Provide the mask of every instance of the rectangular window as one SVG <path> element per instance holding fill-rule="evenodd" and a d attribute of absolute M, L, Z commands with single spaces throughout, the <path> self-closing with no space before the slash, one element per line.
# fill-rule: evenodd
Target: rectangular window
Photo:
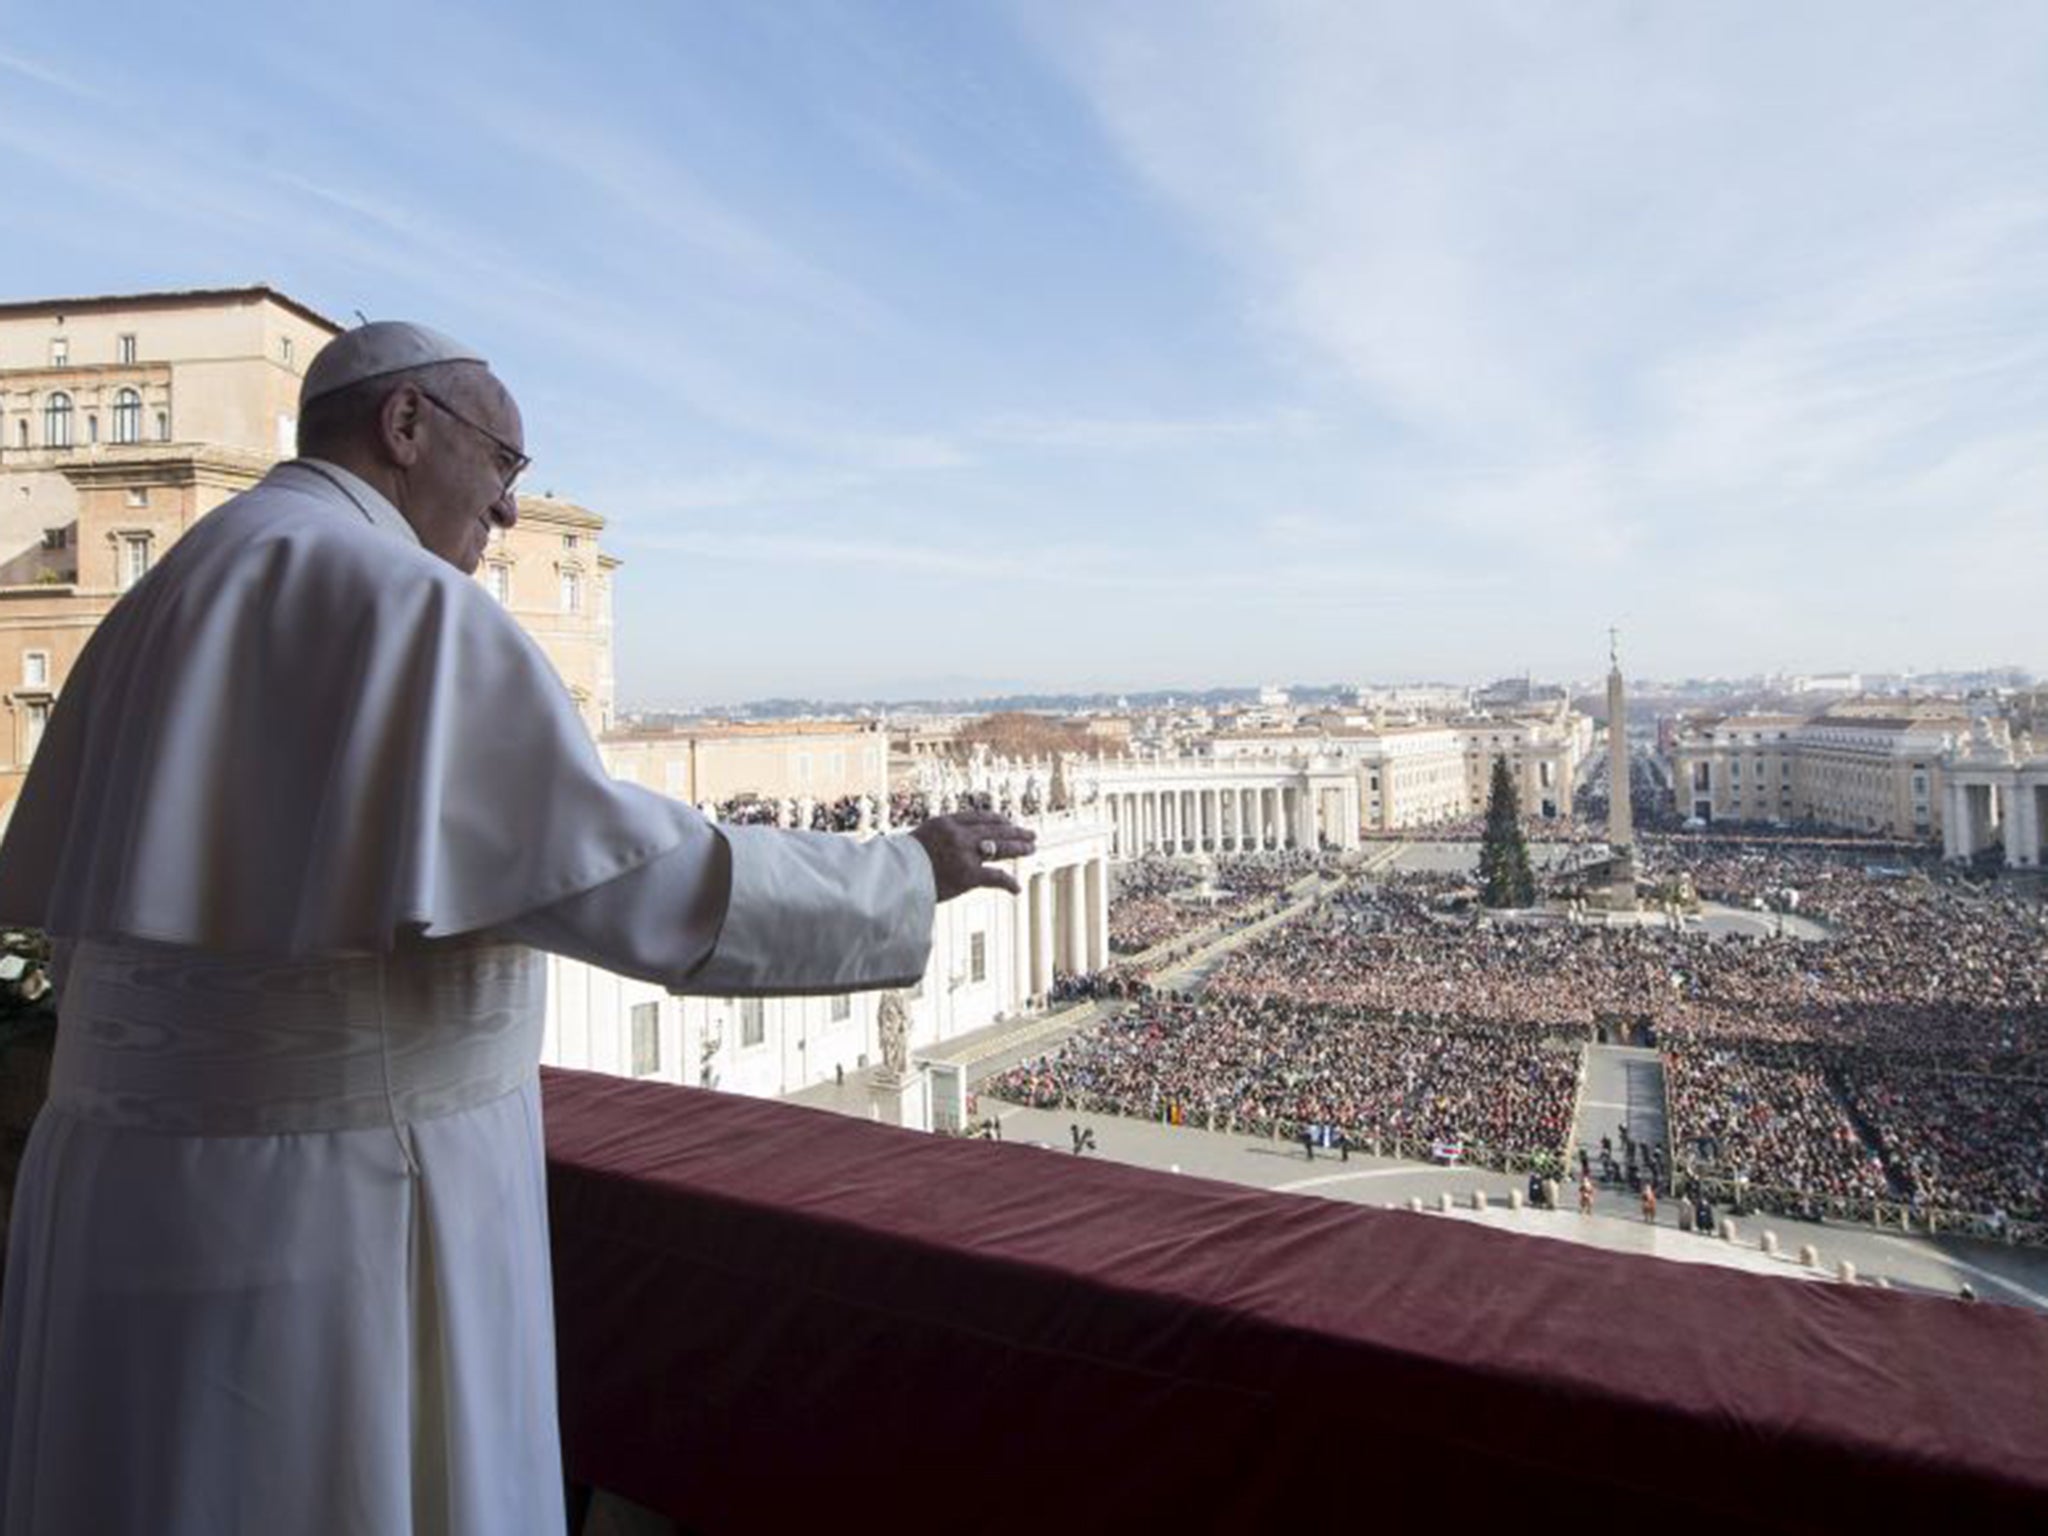
<path fill-rule="evenodd" d="M 151 550 L 151 539 L 149 534 L 122 535 L 120 554 L 119 588 L 125 591 L 141 579 L 149 570 Z"/>
<path fill-rule="evenodd" d="M 566 570 L 561 572 L 560 591 L 561 608 L 563 612 L 571 614 L 581 613 L 582 595 L 580 573 Z"/>
<path fill-rule="evenodd" d="M 147 507 L 149 500 L 147 488 L 141 487 L 131 487 L 126 490 L 125 497 L 126 505 L 131 508 L 143 508 Z"/>
<path fill-rule="evenodd" d="M 68 366 L 69 351 L 68 338 L 56 337 L 50 341 L 50 366 L 56 368 Z"/>
<path fill-rule="evenodd" d="M 36 689 L 47 688 L 49 684 L 49 655 L 47 651 L 32 650 L 24 652 L 22 685 L 26 688 Z"/>
<path fill-rule="evenodd" d="M 836 1024 L 844 1023 L 850 1020 L 852 1012 L 851 997 L 847 994 L 837 994 L 830 999 L 830 1022 Z"/>
<path fill-rule="evenodd" d="M 293 337 L 282 335 L 279 339 L 279 354 L 281 363 L 288 367 L 293 364 L 295 350 Z"/>
<path fill-rule="evenodd" d="M 971 982 L 979 983 L 987 980 L 986 933 L 978 931 L 970 935 L 970 958 L 969 969 Z"/>
<path fill-rule="evenodd" d="M 572 553 L 579 548 L 579 535 L 572 533 L 562 535 L 562 546 L 564 551 Z"/>
<path fill-rule="evenodd" d="M 509 567 L 501 562 L 492 562 L 486 567 L 488 588 L 492 596 L 502 605 L 509 604 Z"/>
<path fill-rule="evenodd" d="M 61 551 L 68 546 L 68 528 L 63 527 L 45 529 L 43 539 L 43 548 L 47 551 Z"/>
<path fill-rule="evenodd" d="M 765 1043 L 765 1009 L 763 999 L 756 997 L 740 999 L 739 1006 L 741 1025 L 741 1048 L 757 1047 Z"/>
<path fill-rule="evenodd" d="M 25 762 L 33 756 L 38 747 L 48 721 L 50 707 L 47 701 L 32 701 L 25 705 L 24 724 L 25 735 L 23 761 Z"/>
<path fill-rule="evenodd" d="M 124 365 L 133 365 L 137 360 L 137 339 L 134 334 L 128 333 L 117 336 L 117 362 Z"/>
<path fill-rule="evenodd" d="M 630 1015 L 631 1031 L 632 1075 L 636 1077 L 652 1076 L 660 1070 L 659 1005 L 656 1001 L 633 1005 Z"/>

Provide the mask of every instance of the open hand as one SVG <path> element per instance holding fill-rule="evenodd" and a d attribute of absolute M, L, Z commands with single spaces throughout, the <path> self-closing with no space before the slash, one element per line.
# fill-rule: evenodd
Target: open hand
<path fill-rule="evenodd" d="M 1025 857 L 1035 851 L 1035 834 L 995 812 L 970 810 L 926 819 L 909 833 L 924 847 L 932 865 L 938 902 L 944 902 L 976 887 L 994 887 L 1018 894 L 1020 887 L 1012 875 L 991 862 Z"/>

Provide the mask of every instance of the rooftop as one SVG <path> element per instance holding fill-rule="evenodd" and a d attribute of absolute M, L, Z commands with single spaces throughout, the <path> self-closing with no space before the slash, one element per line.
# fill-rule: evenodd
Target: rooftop
<path fill-rule="evenodd" d="M 242 287 L 166 290 L 138 293 L 60 297 L 40 299 L 0 301 L 0 319 L 22 318 L 44 313 L 207 306 L 239 301 L 269 300 L 339 335 L 344 326 L 300 301 L 268 285 L 256 284 Z"/>

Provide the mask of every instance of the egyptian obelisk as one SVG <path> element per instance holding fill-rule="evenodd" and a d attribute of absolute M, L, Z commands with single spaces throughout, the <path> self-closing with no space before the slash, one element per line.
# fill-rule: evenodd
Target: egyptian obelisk
<path fill-rule="evenodd" d="M 1636 905 L 1635 868 L 1629 754 L 1626 725 L 1625 686 L 1618 658 L 1618 631 L 1610 628 L 1610 652 L 1611 666 L 1607 682 L 1607 708 L 1610 768 L 1610 802 L 1608 839 L 1611 850 L 1609 907 L 1631 909 Z"/>

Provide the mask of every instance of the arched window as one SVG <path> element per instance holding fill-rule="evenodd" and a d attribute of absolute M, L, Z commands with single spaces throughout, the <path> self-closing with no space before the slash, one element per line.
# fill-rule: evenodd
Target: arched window
<path fill-rule="evenodd" d="M 131 444 L 141 441 L 141 402 L 139 392 L 131 388 L 123 388 L 116 392 L 113 416 L 113 441 L 117 444 Z"/>
<path fill-rule="evenodd" d="M 44 447 L 69 448 L 72 442 L 72 401 L 68 393 L 59 391 L 50 394 L 45 407 Z"/>

